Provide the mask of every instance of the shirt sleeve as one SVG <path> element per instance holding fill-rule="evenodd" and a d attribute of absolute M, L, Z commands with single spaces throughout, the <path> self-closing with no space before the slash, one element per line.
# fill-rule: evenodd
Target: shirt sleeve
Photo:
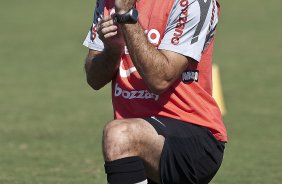
<path fill-rule="evenodd" d="M 218 22 L 216 0 L 175 0 L 173 7 L 171 11 L 168 19 L 164 36 L 158 48 L 159 49 L 169 50 L 183 55 L 194 59 L 199 62 L 201 58 L 203 50 L 212 37 L 217 23 Z"/>
<path fill-rule="evenodd" d="M 97 32 L 97 25 L 100 20 L 104 15 L 104 0 L 97 0 L 96 3 L 96 7 L 94 11 L 94 16 L 92 25 L 83 43 L 83 45 L 89 48 L 90 49 L 94 50 L 101 51 L 104 49 L 104 45 L 102 41 L 100 40 L 98 35 Z"/>

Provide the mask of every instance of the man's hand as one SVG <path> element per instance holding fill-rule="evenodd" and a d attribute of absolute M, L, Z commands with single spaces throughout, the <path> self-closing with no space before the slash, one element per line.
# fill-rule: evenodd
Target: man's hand
<path fill-rule="evenodd" d="M 122 14 L 125 13 L 135 5 L 136 1 L 137 0 L 115 0 L 115 9 L 116 13 Z"/>
<path fill-rule="evenodd" d="M 85 62 L 85 69 L 88 83 L 93 89 L 97 90 L 101 88 L 113 79 L 118 69 L 121 56 L 124 52 L 125 43 L 123 38 L 121 29 L 113 23 L 113 20 L 111 16 L 106 16 L 97 24 L 97 32 L 105 47 L 103 51 L 89 50 L 89 52 Z"/>
<path fill-rule="evenodd" d="M 98 27 L 97 32 L 99 36 L 99 37 L 103 42 L 104 43 L 106 48 L 109 49 L 115 49 L 118 51 L 123 51 L 124 49 L 125 44 L 121 30 L 118 26 L 119 25 L 115 25 L 111 16 L 106 16 L 98 23 Z"/>

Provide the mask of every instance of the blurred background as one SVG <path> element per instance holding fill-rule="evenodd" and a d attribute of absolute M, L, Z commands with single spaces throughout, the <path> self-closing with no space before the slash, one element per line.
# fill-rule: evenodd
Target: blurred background
<path fill-rule="evenodd" d="M 57 0 L 0 0 L 0 184 L 75 184 L 79 183 L 90 184 L 97 184 L 106 183 L 103 166 L 103 160 L 101 152 L 101 136 L 103 124 L 113 118 L 112 112 L 109 86 L 95 93 L 86 83 L 83 69 L 84 59 L 88 50 L 81 45 L 90 27 L 95 1 Z M 226 147 L 225 158 L 222 166 L 212 184 L 262 184 L 266 183 L 279 184 L 282 180 L 282 127 L 281 123 L 282 117 L 282 87 L 281 83 L 282 77 L 282 29 L 281 18 L 282 0 L 259 1 L 255 0 L 245 0 L 229 1 L 221 1 L 221 19 L 218 28 L 214 57 L 214 61 L 220 68 L 221 79 L 227 113 L 224 118 L 229 135 L 229 142 Z"/>

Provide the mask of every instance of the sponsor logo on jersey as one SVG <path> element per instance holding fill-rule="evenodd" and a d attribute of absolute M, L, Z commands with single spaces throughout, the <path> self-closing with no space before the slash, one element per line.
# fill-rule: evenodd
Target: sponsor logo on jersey
<path fill-rule="evenodd" d="M 160 42 L 161 36 L 160 32 L 156 29 L 151 29 L 149 30 L 145 30 L 144 32 L 147 36 L 148 41 L 156 47 L 158 46 Z M 125 54 L 129 54 L 127 46 L 125 46 Z"/>
<path fill-rule="evenodd" d="M 198 82 L 199 78 L 199 71 L 197 70 L 187 70 L 183 72 L 181 78 L 182 76 L 182 81 L 185 82 L 189 82 L 194 81 Z"/>
<path fill-rule="evenodd" d="M 136 71 L 137 71 L 135 67 L 131 67 L 128 69 L 123 69 L 123 61 L 121 58 L 120 66 L 119 67 L 119 71 L 120 77 L 125 78 L 130 76 L 130 74 Z"/>
<path fill-rule="evenodd" d="M 149 42 L 155 46 L 155 47 L 159 45 L 161 35 L 159 31 L 156 29 L 151 29 L 149 30 L 145 30 L 145 35 L 146 33 Z"/>
<path fill-rule="evenodd" d="M 147 100 L 152 99 L 156 101 L 159 99 L 159 95 L 157 95 L 146 90 L 138 90 L 140 91 L 134 90 L 130 91 L 124 90 L 120 87 L 119 88 L 118 83 L 116 83 L 115 86 L 114 95 L 115 97 L 119 97 L 119 96 L 124 98 L 125 99 L 143 99 Z"/>
<path fill-rule="evenodd" d="M 178 45 L 180 41 L 180 37 L 184 34 L 183 33 L 185 26 L 185 22 L 186 24 L 188 17 L 187 19 L 188 15 L 188 7 L 189 3 L 188 0 L 180 0 L 179 5 L 182 7 L 181 12 L 178 19 L 173 36 L 171 40 L 171 43 L 174 45 Z"/>

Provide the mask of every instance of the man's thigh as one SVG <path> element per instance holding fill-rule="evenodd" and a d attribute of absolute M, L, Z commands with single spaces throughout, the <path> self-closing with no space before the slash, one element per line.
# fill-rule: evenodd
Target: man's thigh
<path fill-rule="evenodd" d="M 109 139 L 108 136 L 113 136 L 112 138 L 115 142 L 115 150 L 121 150 L 119 157 L 124 158 L 122 157 L 137 156 L 141 157 L 144 162 L 145 169 L 147 176 L 156 182 L 160 183 L 160 172 L 159 167 L 160 163 L 160 159 L 164 143 L 164 138 L 162 135 L 158 134 L 154 127 L 144 119 L 136 118 L 130 119 L 115 120 L 107 124 L 104 129 L 104 139 Z M 104 145 L 104 152 L 107 152 L 108 147 L 106 142 Z M 119 159 L 118 157 L 115 159 Z M 107 158 L 107 156 L 104 157 Z"/>

